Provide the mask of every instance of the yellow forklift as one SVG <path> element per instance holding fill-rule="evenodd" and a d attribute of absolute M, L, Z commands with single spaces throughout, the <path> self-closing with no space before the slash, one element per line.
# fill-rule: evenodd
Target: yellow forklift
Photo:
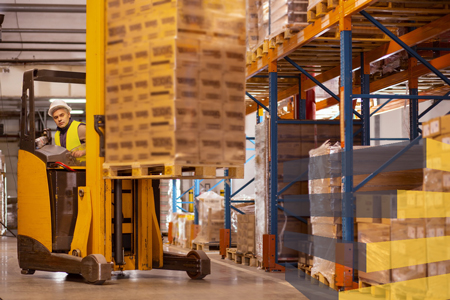
<path fill-rule="evenodd" d="M 110 279 L 112 271 L 161 269 L 186 271 L 191 279 L 201 279 L 210 273 L 210 260 L 203 251 L 191 251 L 186 255 L 163 252 L 162 240 L 156 211 L 159 207 L 159 181 L 148 179 L 103 179 L 104 141 L 104 116 L 88 114 L 86 134 L 87 138 L 87 152 L 86 159 L 76 161 L 65 148 L 49 144 L 37 150 L 35 143 L 36 136 L 34 98 L 34 82 L 39 81 L 75 84 L 86 84 L 86 73 L 45 70 L 31 70 L 24 73 L 22 100 L 20 146 L 18 164 L 18 261 L 23 274 L 32 274 L 37 270 L 81 274 L 88 283 L 101 284 Z M 87 98 L 87 112 L 90 106 Z"/>

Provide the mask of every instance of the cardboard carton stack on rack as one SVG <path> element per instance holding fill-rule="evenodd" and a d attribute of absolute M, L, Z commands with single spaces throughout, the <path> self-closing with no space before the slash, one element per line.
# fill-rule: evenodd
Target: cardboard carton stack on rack
<path fill-rule="evenodd" d="M 270 5 L 271 25 L 271 35 L 274 36 L 288 29 L 300 29 L 305 27 L 308 25 L 307 20 L 307 14 L 308 0 L 272 0 Z"/>
<path fill-rule="evenodd" d="M 106 79 L 106 163 L 147 162 L 157 164 L 174 163 L 198 165 L 203 164 L 243 164 L 245 157 L 245 109 L 244 105 L 245 81 L 245 1 L 190 1 L 186 0 L 160 1 L 141 0 L 131 1 L 109 0 L 107 10 L 108 21 L 105 75 Z"/>

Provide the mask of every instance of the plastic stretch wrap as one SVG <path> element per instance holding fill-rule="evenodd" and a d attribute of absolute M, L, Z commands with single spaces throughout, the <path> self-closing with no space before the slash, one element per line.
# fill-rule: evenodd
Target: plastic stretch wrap
<path fill-rule="evenodd" d="M 220 229 L 224 227 L 224 209 L 223 205 L 224 201 L 224 197 L 219 195 L 213 191 L 209 191 L 202 194 L 197 197 L 196 202 L 197 206 L 200 229 L 200 231 L 194 241 L 194 242 L 199 243 L 203 243 L 216 242 L 220 241 Z"/>
<path fill-rule="evenodd" d="M 267 147 L 268 133 L 268 122 L 263 122 L 256 125 L 255 130 L 255 246 L 256 256 L 261 262 L 263 255 L 263 235 L 268 233 L 268 196 L 266 187 L 268 186 L 269 177 L 268 166 L 268 151 Z"/>
<path fill-rule="evenodd" d="M 106 10 L 107 20 L 105 62 L 105 163 L 110 164 L 143 162 L 158 165 L 243 165 L 245 161 L 245 124 L 246 2 L 241 0 L 209 1 L 172 0 L 168 1 L 114 1 L 114 5 L 108 5 Z"/>
<path fill-rule="evenodd" d="M 318 148 L 314 149 L 309 152 L 311 160 L 309 166 L 309 178 L 320 178 L 309 180 L 309 194 L 325 194 L 336 193 L 340 194 L 340 185 L 341 177 L 340 162 L 335 161 L 339 156 L 331 154 L 339 153 L 341 148 L 339 143 L 332 145 L 328 140 Z M 314 235 L 332 238 L 338 238 L 339 234 L 339 227 L 338 223 L 340 219 L 338 215 L 334 217 L 322 217 L 325 215 L 334 215 L 329 212 L 339 212 L 341 207 L 335 207 L 335 202 L 333 197 L 325 196 L 323 197 L 314 197 L 314 201 L 310 201 L 311 220 L 312 228 L 312 234 Z M 311 269 L 312 276 L 320 272 L 329 282 L 334 282 L 335 267 L 335 263 L 314 256 L 312 271 Z M 330 246 L 330 252 L 334 250 Z M 337 201 L 336 205 L 341 203 Z"/>
<path fill-rule="evenodd" d="M 259 36 L 258 33 L 258 5 L 259 1 L 255 0 L 246 0 L 246 22 L 247 34 L 247 38 L 246 42 L 247 50 L 253 49 L 254 47 L 258 45 Z"/>
<path fill-rule="evenodd" d="M 250 214 L 254 215 L 255 213 L 255 205 L 250 203 L 232 203 L 232 207 L 233 206 L 246 214 Z M 231 220 L 232 232 L 238 232 L 238 216 L 242 214 L 233 209 L 231 209 Z M 243 201 L 248 201 L 255 200 L 255 195 L 249 196 L 250 195 L 241 194 L 243 195 L 238 195 L 232 198 L 231 200 L 236 201 L 242 200 Z"/>
<path fill-rule="evenodd" d="M 162 179 L 160 182 L 160 229 L 162 233 L 167 233 L 168 229 L 168 224 L 171 220 L 171 213 L 173 212 L 172 203 L 172 180 Z"/>

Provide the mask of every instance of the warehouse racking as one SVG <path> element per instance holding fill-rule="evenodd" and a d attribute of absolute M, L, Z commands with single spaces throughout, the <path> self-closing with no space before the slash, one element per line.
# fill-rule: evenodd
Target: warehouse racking
<path fill-rule="evenodd" d="M 449 1 L 425 1 L 425 6 L 421 6 L 419 1 L 341 0 L 336 7 L 301 31 L 295 33 L 289 30 L 265 41 L 247 55 L 247 96 L 257 104 L 247 104 L 247 113 L 258 111 L 261 106 L 268 114 L 277 110 L 277 101 L 299 93 L 301 101 L 298 106 L 300 119 L 305 117 L 305 91 L 318 86 L 330 94 L 329 98 L 316 104 L 318 110 L 333 106 L 340 102 L 340 121 L 282 120 L 274 117 L 270 118 L 270 151 L 272 159 L 270 163 L 270 185 L 269 189 L 270 209 L 269 231 L 271 235 L 277 237 L 277 210 L 282 209 L 279 197 L 290 185 L 279 191 L 277 185 L 277 125 L 285 123 L 296 124 L 341 124 L 341 143 L 343 147 L 342 165 L 344 198 L 342 202 L 343 223 L 343 240 L 349 242 L 354 241 L 352 194 L 422 139 L 419 119 L 444 100 L 450 100 L 448 72 L 444 70 L 450 67 L 450 48 L 429 41 L 436 37 L 448 33 L 450 17 Z M 353 187 L 353 124 L 362 124 L 362 145 L 370 145 L 371 140 L 370 133 L 370 117 L 378 113 L 401 107 L 398 99 L 408 99 L 410 106 L 410 144 L 398 153 L 357 186 Z M 409 55 L 407 69 L 376 80 L 370 79 L 370 64 L 398 53 L 405 49 Z M 333 93 L 323 83 L 340 76 L 339 96 Z M 437 100 L 419 116 L 418 103 L 429 99 Z M 393 33 L 395 27 L 405 27 L 410 31 L 398 37 Z M 354 109 L 354 99 L 362 99 L 360 113 Z M 371 99 L 388 99 L 384 103 L 371 106 Z M 409 90 L 409 95 L 401 95 L 393 94 L 399 89 Z M 417 51 L 425 55 L 433 52 L 430 62 L 420 56 Z M 381 95 L 372 93 L 381 90 L 394 93 Z M 307 177 L 307 171 L 289 184 Z M 274 263 L 279 262 L 276 249 Z M 445 82 L 436 86 L 438 80 Z M 316 77 L 309 73 L 319 73 Z"/>

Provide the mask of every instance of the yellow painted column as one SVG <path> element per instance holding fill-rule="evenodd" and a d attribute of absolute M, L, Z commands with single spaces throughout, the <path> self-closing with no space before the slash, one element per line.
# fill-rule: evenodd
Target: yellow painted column
<path fill-rule="evenodd" d="M 87 253 L 105 254 L 106 245 L 110 240 L 110 236 L 105 235 L 107 223 L 110 227 L 111 220 L 105 220 L 106 209 L 110 210 L 111 202 L 109 198 L 105 202 L 104 187 L 104 181 L 102 175 L 102 165 L 105 159 L 99 157 L 99 137 L 94 128 L 94 115 L 104 115 L 104 64 L 105 42 L 105 0 L 87 0 L 86 37 L 86 121 L 87 129 L 86 136 L 87 144 L 86 179 L 87 185 L 90 189 L 92 202 L 92 219 Z"/>

